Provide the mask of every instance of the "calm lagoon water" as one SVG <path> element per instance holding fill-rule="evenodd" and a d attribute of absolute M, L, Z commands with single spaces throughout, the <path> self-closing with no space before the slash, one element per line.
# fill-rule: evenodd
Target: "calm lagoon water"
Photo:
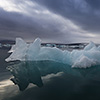
<path fill-rule="evenodd" d="M 59 63 L 51 61 L 25 62 L 13 62 L 7 63 L 3 60 L 10 54 L 7 54 L 8 49 L 0 49 L 0 100 L 100 100 L 100 66 L 94 66 L 90 68 L 84 69 L 73 69 L 69 66 L 66 64 Z M 13 79 L 13 80 L 16 84 L 15 79 L 23 86 L 18 87 L 18 85 L 16 85 L 9 79 Z M 8 68 L 10 71 L 7 70 Z M 19 91 L 22 90 L 24 91 Z M 11 74 L 10 72 L 11 70 Z"/>

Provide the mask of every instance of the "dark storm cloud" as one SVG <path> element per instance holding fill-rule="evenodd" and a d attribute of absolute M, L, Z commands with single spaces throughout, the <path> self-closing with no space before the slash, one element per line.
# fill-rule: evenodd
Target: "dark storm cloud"
<path fill-rule="evenodd" d="M 55 13 L 56 13 L 65 17 L 65 18 L 69 18 L 71 20 L 76 24 L 82 28 L 91 32 L 98 32 L 96 33 L 100 32 L 100 19 L 99 15 L 100 17 L 100 10 L 99 12 L 100 5 L 99 7 L 100 3 L 100 0 L 37 0 L 39 4 L 40 3 L 42 4 Z"/>
<path fill-rule="evenodd" d="M 7 12 L 2 9 L 0 9 L 1 14 L 0 19 L 0 37 L 3 37 L 4 34 L 4 37 L 8 38 L 12 37 L 10 38 L 15 37 L 13 38 L 19 37 L 23 37 L 27 39 L 28 38 L 33 38 L 33 39 L 37 37 L 44 38 L 54 38 L 57 34 L 59 37 L 59 30 L 58 30 L 56 26 L 55 28 L 55 23 L 53 26 L 49 21 L 48 19 L 46 22 L 42 22 L 42 19 L 41 21 L 38 17 L 37 19 L 38 16 L 34 17 L 34 16 L 32 17 L 25 15 L 22 14 L 17 12 Z M 51 35 L 52 33 L 56 33 L 52 35 Z M 49 25 L 46 24 L 49 23 Z M 33 14 L 35 14 L 34 12 Z M 45 26 L 47 27 L 44 27 Z"/>
<path fill-rule="evenodd" d="M 87 3 L 91 6 L 96 9 L 100 9 L 100 0 L 86 0 Z"/>
<path fill-rule="evenodd" d="M 72 23 L 68 21 L 67 21 L 63 18 L 55 14 L 50 12 L 39 5 L 38 4 L 33 4 L 32 7 L 29 6 L 22 3 L 21 4 L 25 5 L 24 12 L 22 9 L 21 13 L 18 9 L 17 13 L 15 9 L 15 11 L 7 11 L 4 9 L 0 9 L 1 14 L 0 19 L 0 38 L 5 38 L 9 39 L 13 38 L 15 39 L 17 37 L 21 37 L 28 40 L 32 40 L 37 37 L 40 37 L 44 42 L 48 41 L 49 42 L 71 42 L 73 40 L 72 38 L 77 36 L 78 37 L 77 33 L 74 37 L 74 34 L 72 33 L 77 32 L 79 31 L 74 28 L 73 27 L 73 23 L 72 25 L 68 25 Z M 21 2 L 17 2 L 18 5 Z M 13 10 L 16 8 L 11 9 Z M 73 36 L 73 37 L 71 36 L 72 34 Z M 35 7 L 33 6 L 35 5 Z M 67 33 L 67 37 L 66 35 Z M 67 28 L 69 29 L 66 29 Z M 62 40 L 63 38 L 63 41 Z"/>
<path fill-rule="evenodd" d="M 14 39 L 17 37 L 21 37 L 25 39 L 30 41 L 36 38 L 36 37 L 40 37 L 44 42 L 65 42 L 63 43 L 85 41 L 93 40 L 93 37 L 98 37 L 99 39 L 99 36 L 97 36 L 100 31 L 100 27 L 99 29 L 100 24 L 100 20 L 99 15 L 100 17 L 99 6 L 99 1 L 97 0 L 95 2 L 95 4 L 93 0 L 27 0 L 17 0 L 5 1 L 7 0 L 2 1 L 0 0 L 0 38 L 3 39 Z"/>

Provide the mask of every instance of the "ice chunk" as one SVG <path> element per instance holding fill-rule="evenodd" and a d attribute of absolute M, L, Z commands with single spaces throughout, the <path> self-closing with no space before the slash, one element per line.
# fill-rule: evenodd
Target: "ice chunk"
<path fill-rule="evenodd" d="M 36 60 L 34 59 L 38 56 L 41 46 L 41 41 L 38 37 L 34 42 L 29 45 L 26 56 L 27 56 L 27 59 L 25 60 Z"/>
<path fill-rule="evenodd" d="M 16 47 L 14 44 L 12 47 L 8 52 L 9 53 L 13 53 Z"/>
<path fill-rule="evenodd" d="M 55 47 L 41 47 L 41 41 L 38 37 L 33 43 L 29 44 L 26 44 L 26 42 L 19 38 L 17 38 L 16 41 L 16 43 L 14 47 L 12 47 L 12 51 L 13 53 L 5 60 L 8 61 L 14 61 L 18 60 L 23 61 L 42 61 L 47 60 L 54 61 L 70 65 L 70 66 L 75 67 L 84 68 L 89 67 L 94 65 L 94 61 L 95 63 L 96 64 L 100 64 L 100 47 L 96 47 L 96 45 L 92 42 L 91 42 L 82 50 L 75 50 L 71 51 L 65 50 L 64 51 Z"/>
<path fill-rule="evenodd" d="M 100 46 L 98 46 L 97 50 L 99 50 L 100 52 Z"/>
<path fill-rule="evenodd" d="M 87 58 L 89 57 L 84 56 L 83 55 L 80 59 L 75 62 L 72 66 L 72 68 L 76 68 L 74 67 L 79 68 L 85 68 L 90 67 L 96 65 L 96 62 L 92 59 Z"/>
<path fill-rule="evenodd" d="M 14 52 L 17 48 L 21 48 L 20 49 L 26 46 L 27 45 L 25 41 L 24 40 L 20 38 L 16 38 L 16 44 L 12 46 L 12 47 L 9 52 L 10 53 Z"/>
<path fill-rule="evenodd" d="M 93 48 L 93 47 L 97 47 L 96 46 L 92 41 L 83 49 L 85 50 L 89 50 Z"/>
<path fill-rule="evenodd" d="M 33 43 L 29 44 L 25 44 L 27 43 L 20 38 L 17 38 L 16 40 L 16 44 L 13 46 L 12 47 L 10 51 L 8 51 L 13 53 L 10 55 L 11 56 L 6 59 L 7 63 L 9 61 L 21 60 L 20 61 L 32 60 L 36 60 L 35 59 L 38 54 L 40 50 L 41 42 L 41 41 L 38 37 Z"/>
<path fill-rule="evenodd" d="M 62 50 L 59 49 L 55 47 L 51 48 L 52 47 L 42 47 L 36 59 L 37 60 L 50 60 L 60 62 L 64 61 L 63 60 L 62 57 L 63 59 L 63 55 Z"/>
<path fill-rule="evenodd" d="M 14 52 L 6 59 L 7 63 L 8 61 L 21 60 L 25 60 L 25 57 L 27 49 L 27 45 L 25 41 L 20 38 L 16 38 L 16 43 L 13 47 L 12 45 L 12 49 L 10 51 Z"/>

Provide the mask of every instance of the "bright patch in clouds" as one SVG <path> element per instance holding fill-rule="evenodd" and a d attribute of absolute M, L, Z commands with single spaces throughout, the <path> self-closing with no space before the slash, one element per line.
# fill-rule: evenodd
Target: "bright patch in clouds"
<path fill-rule="evenodd" d="M 4 9 L 6 11 L 10 11 L 8 12 L 13 11 L 20 12 L 20 9 L 18 9 L 16 4 L 14 4 L 13 0 L 0 0 L 0 7 Z"/>

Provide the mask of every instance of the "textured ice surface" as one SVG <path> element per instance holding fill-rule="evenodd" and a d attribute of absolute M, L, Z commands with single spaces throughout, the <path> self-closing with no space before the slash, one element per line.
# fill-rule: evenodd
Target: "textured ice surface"
<path fill-rule="evenodd" d="M 33 43 L 29 44 L 28 44 L 20 38 L 17 38 L 16 40 L 16 44 L 14 45 L 10 51 L 11 52 L 13 53 L 6 59 L 7 63 L 9 61 L 14 61 L 18 60 L 23 61 L 42 61 L 47 60 L 54 61 L 62 63 L 67 64 L 74 68 L 75 67 L 81 68 L 85 68 L 100 64 L 100 47 L 96 47 L 96 45 L 92 42 L 91 42 L 82 50 L 75 50 L 71 51 L 65 50 L 64 51 L 55 47 L 41 47 L 41 41 L 38 37 Z"/>
<path fill-rule="evenodd" d="M 94 43 L 92 41 L 83 49 L 85 50 L 89 50 L 95 47 L 96 47 Z"/>

